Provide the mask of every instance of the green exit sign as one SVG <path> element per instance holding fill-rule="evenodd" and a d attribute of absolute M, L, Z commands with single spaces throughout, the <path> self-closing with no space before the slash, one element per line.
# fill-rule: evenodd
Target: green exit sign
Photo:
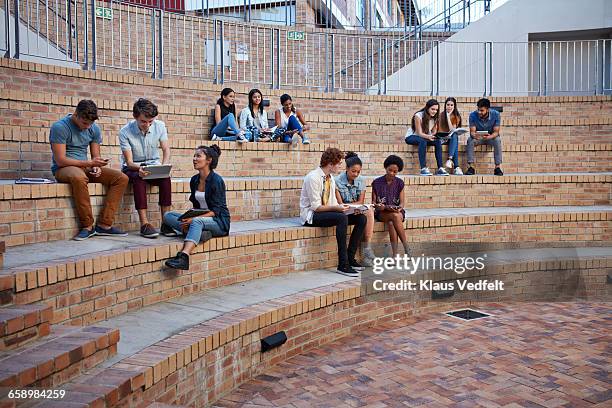
<path fill-rule="evenodd" d="M 110 20 L 114 19 L 113 18 L 113 10 L 110 8 L 100 7 L 96 7 L 95 10 L 96 17 L 105 19 Z"/>
<path fill-rule="evenodd" d="M 305 32 L 297 31 L 288 31 L 287 34 L 287 38 L 288 40 L 301 41 L 305 40 L 306 36 Z"/>

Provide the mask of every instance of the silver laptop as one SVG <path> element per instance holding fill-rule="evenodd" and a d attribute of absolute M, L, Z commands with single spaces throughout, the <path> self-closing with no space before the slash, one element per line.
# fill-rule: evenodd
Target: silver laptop
<path fill-rule="evenodd" d="M 166 165 L 151 165 L 143 166 L 144 170 L 148 171 L 150 174 L 142 178 L 145 180 L 152 179 L 166 178 L 170 177 L 170 174 L 172 167 L 171 163 Z"/>

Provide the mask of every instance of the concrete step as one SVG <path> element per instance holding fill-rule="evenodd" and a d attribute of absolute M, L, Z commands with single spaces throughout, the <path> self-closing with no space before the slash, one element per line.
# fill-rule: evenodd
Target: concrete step
<path fill-rule="evenodd" d="M 41 305 L 36 304 L 32 305 L 27 305 L 11 306 L 0 308 L 0 351 L 19 347 L 31 341 L 44 337 L 50 333 L 50 321 L 53 315 L 52 307 L 43 304 Z"/>

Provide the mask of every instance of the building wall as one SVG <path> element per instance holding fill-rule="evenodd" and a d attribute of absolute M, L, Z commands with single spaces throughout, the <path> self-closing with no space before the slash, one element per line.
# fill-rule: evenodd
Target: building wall
<path fill-rule="evenodd" d="M 490 14 L 455 34 L 435 50 L 434 55 L 430 52 L 424 54 L 415 61 L 401 70 L 387 77 L 386 85 L 392 94 L 427 94 L 432 88 L 421 89 L 415 86 L 414 78 L 431 78 L 432 64 L 434 68 L 439 65 L 440 73 L 441 93 L 468 95 L 475 96 L 484 94 L 484 82 L 491 83 L 490 78 L 484 78 L 485 69 L 493 69 L 492 88 L 494 94 L 527 95 L 527 84 L 534 68 L 534 58 L 530 54 L 533 50 L 524 45 L 514 45 L 514 43 L 527 43 L 530 33 L 564 32 L 612 27 L 612 2 L 604 0 L 590 0 L 587 11 L 583 2 L 577 2 L 573 0 L 511 0 Z M 550 62 L 547 72 L 552 73 L 554 65 L 558 73 L 565 61 L 557 55 L 548 57 Z M 491 58 L 488 50 L 486 60 L 483 42 L 497 42 Z M 584 75 L 577 74 L 571 77 L 573 82 L 574 76 L 581 83 L 587 80 Z M 574 63 L 589 61 L 590 56 L 584 55 Z M 585 89 L 585 93 L 595 93 L 586 84 L 579 89 Z M 472 90 L 467 89 L 470 81 L 476 84 Z M 377 91 L 377 86 L 370 89 L 373 94 Z"/>

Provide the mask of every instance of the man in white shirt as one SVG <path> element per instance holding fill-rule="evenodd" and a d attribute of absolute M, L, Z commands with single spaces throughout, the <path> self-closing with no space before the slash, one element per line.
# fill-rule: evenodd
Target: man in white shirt
<path fill-rule="evenodd" d="M 365 268 L 355 260 L 355 255 L 364 233 L 367 220 L 366 216 L 362 214 L 346 214 L 350 206 L 345 205 L 339 205 L 335 196 L 335 181 L 331 174 L 337 174 L 340 170 L 340 166 L 344 155 L 338 148 L 328 148 L 322 155 L 319 167 L 306 175 L 302 188 L 300 200 L 300 218 L 305 226 L 326 227 L 336 226 L 336 236 L 338 251 L 338 272 L 348 276 L 358 276 L 358 272 Z M 350 237 L 348 249 L 346 243 L 347 225 L 355 225 Z"/>
<path fill-rule="evenodd" d="M 141 98 L 133 106 L 133 119 L 120 130 L 119 136 L 120 146 L 123 154 L 122 159 L 122 170 L 129 178 L 133 185 L 134 199 L 141 226 L 140 231 L 141 235 L 147 238 L 157 238 L 160 232 L 150 224 L 147 215 L 147 203 L 146 188 L 147 184 L 159 186 L 159 203 L 162 221 L 165 213 L 171 209 L 171 177 L 154 179 L 143 179 L 149 174 L 144 166 L 170 163 L 170 147 L 165 123 L 157 119 L 158 113 L 157 106 L 147 99 Z M 161 232 L 165 235 L 173 236 L 173 232 L 167 228 Z M 163 152 L 160 158 L 159 147 Z"/>

